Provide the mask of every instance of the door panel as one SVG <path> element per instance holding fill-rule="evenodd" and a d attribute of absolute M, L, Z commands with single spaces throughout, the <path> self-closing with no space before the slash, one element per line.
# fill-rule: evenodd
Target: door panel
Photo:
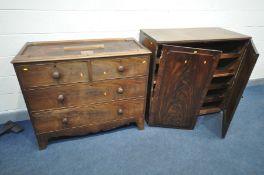
<path fill-rule="evenodd" d="M 256 50 L 252 41 L 250 41 L 248 46 L 242 58 L 242 60 L 239 67 L 232 87 L 228 95 L 228 99 L 225 105 L 226 105 L 224 112 L 224 114 L 222 124 L 222 137 L 225 137 L 226 134 L 235 112 L 247 83 L 255 64 L 259 55 Z"/>
<path fill-rule="evenodd" d="M 165 45 L 163 48 L 163 53 L 161 58 L 156 87 L 154 91 L 153 104 L 152 102 L 151 113 L 149 121 L 150 125 L 191 129 L 194 127 L 196 121 L 196 117 L 199 113 L 200 108 L 207 91 L 207 89 L 212 78 L 214 69 L 216 68 L 221 52 L 208 50 Z"/>

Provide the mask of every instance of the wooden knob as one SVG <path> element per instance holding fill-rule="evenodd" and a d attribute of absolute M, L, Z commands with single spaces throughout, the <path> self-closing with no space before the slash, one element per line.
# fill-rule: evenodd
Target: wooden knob
<path fill-rule="evenodd" d="M 121 108 L 120 107 L 117 111 L 118 116 L 119 115 L 122 115 L 123 113 L 123 109 Z"/>
<path fill-rule="evenodd" d="M 125 68 L 123 65 L 119 65 L 117 69 L 119 72 L 124 72 Z"/>
<path fill-rule="evenodd" d="M 54 71 L 52 75 L 53 78 L 55 79 L 59 79 L 60 77 L 60 73 L 58 71 Z"/>
<path fill-rule="evenodd" d="M 122 94 L 123 94 L 124 90 L 122 87 L 120 87 L 117 89 L 117 93 Z"/>
<path fill-rule="evenodd" d="M 67 124 L 68 122 L 68 118 L 66 117 L 65 116 L 62 120 L 63 125 L 64 124 Z"/>
<path fill-rule="evenodd" d="M 64 95 L 60 94 L 61 95 L 58 95 L 57 99 L 59 102 L 63 102 L 64 100 Z"/>

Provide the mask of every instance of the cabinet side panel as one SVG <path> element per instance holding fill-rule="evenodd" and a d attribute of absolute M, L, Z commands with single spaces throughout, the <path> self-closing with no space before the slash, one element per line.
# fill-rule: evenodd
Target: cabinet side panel
<path fill-rule="evenodd" d="M 155 60 L 156 56 L 157 48 L 156 44 L 152 41 L 142 32 L 140 32 L 140 37 L 139 39 L 141 44 L 143 45 L 150 50 L 151 50 L 152 53 L 150 57 L 149 66 L 149 71 L 148 80 L 147 91 L 146 102 L 145 117 L 146 121 L 149 122 L 149 118 L 151 106 L 151 100 L 153 85 L 154 76 L 155 64 Z"/>

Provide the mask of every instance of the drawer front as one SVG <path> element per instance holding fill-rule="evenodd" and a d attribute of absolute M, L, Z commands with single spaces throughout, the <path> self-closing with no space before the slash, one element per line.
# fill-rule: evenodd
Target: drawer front
<path fill-rule="evenodd" d="M 117 120 L 121 120 L 127 118 L 137 118 L 143 116 L 144 108 L 144 99 L 140 98 L 142 99 L 124 101 L 116 102 L 105 104 L 96 105 L 79 108 L 71 108 L 38 113 L 33 113 L 34 126 L 38 134 L 42 133 L 56 131 L 76 127 L 88 125 L 93 125 L 100 124 Z"/>
<path fill-rule="evenodd" d="M 24 65 L 16 66 L 16 71 L 20 79 L 21 85 L 22 83 L 22 88 L 26 89 L 26 88 L 42 86 L 55 85 L 68 83 L 83 82 L 87 82 L 88 80 L 88 71 L 87 64 L 88 63 L 84 62 L 79 61 L 81 62 L 74 62 L 52 63 L 48 64 L 28 65 Z"/>
<path fill-rule="evenodd" d="M 124 99 L 134 97 L 142 97 L 145 95 L 146 87 L 145 89 L 146 83 L 146 77 L 140 77 L 133 79 L 125 79 L 106 81 L 91 83 L 80 83 L 71 85 L 57 86 L 50 87 L 32 90 L 28 90 L 24 93 L 27 99 L 29 106 L 29 108 L 33 111 L 61 108 L 63 107 L 76 106 L 93 103 L 113 100 Z"/>
<path fill-rule="evenodd" d="M 101 80 L 108 79 L 121 78 L 137 76 L 143 75 L 147 75 L 148 71 L 148 61 L 149 63 L 148 57 L 132 57 L 134 58 L 108 59 L 101 59 L 93 60 L 92 63 L 92 70 L 93 80 Z"/>

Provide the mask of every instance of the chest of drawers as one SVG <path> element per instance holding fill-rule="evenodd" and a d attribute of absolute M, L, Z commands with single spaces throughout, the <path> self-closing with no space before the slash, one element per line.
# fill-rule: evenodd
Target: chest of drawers
<path fill-rule="evenodd" d="M 13 60 L 14 66 L 35 132 L 40 149 L 46 148 L 49 139 L 55 137 L 81 135 L 110 129 L 131 123 L 136 123 L 139 129 L 144 129 L 145 100 L 147 88 L 149 61 L 150 52 L 141 45 L 132 39 L 105 39 L 103 40 L 89 40 L 67 41 L 39 42 L 27 43 Z"/>

